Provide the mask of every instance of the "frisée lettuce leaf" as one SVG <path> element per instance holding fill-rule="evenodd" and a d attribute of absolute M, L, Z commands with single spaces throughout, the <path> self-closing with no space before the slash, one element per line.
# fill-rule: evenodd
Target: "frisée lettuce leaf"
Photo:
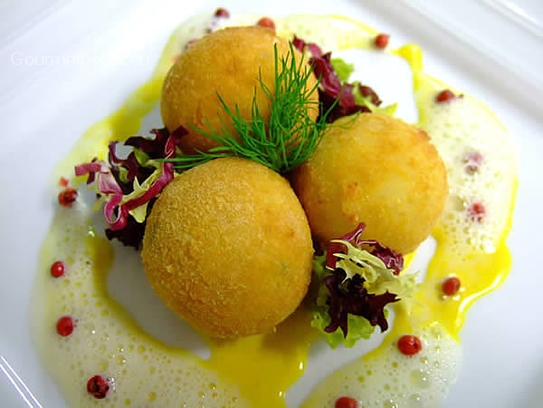
<path fill-rule="evenodd" d="M 324 254 L 314 258 L 313 273 L 317 293 L 312 308 L 312 326 L 323 334 L 328 344 L 335 349 L 340 343 L 347 347 L 353 347 L 356 342 L 363 338 L 368 339 L 378 325 L 382 333 L 388 329 L 387 312 L 385 308 L 388 304 L 409 299 L 417 288 L 416 274 L 400 274 L 403 267 L 403 257 L 374 240 L 364 240 L 359 238 L 366 225 L 360 224 L 354 231 L 337 240 L 331 241 Z"/>
<path fill-rule="evenodd" d="M 312 312 L 311 326 L 321 332 L 329 346 L 334 349 L 341 344 L 349 348 L 354 346 L 360 339 L 368 339 L 374 333 L 374 328 L 366 318 L 350 314 L 347 316 L 349 332 L 345 335 L 339 328 L 331 332 L 326 330 L 332 324 L 332 318 L 328 312 L 329 307 L 327 303 L 329 295 L 329 291 L 324 282 L 325 277 L 329 275 L 329 271 L 325 268 L 326 262 L 326 254 L 313 259 L 313 268 L 314 276 L 318 283 L 318 292 Z"/>

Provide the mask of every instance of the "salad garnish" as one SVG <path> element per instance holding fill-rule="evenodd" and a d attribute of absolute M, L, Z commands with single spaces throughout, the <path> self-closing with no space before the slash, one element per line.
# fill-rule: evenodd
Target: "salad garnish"
<path fill-rule="evenodd" d="M 416 288 L 416 274 L 401 274 L 403 267 L 403 257 L 391 249 L 380 244 L 376 241 L 360 239 L 365 226 L 362 222 L 355 230 L 339 239 L 330 242 L 324 255 L 314 258 L 314 275 L 318 284 L 318 290 L 314 306 L 311 325 L 325 335 L 326 340 L 333 349 L 341 344 L 351 348 L 360 338 L 369 338 L 377 325 L 384 333 L 388 328 L 385 306 L 411 296 Z"/>
<path fill-rule="evenodd" d="M 322 49 L 316 44 L 306 42 L 302 39 L 295 36 L 292 44 L 301 52 L 306 52 L 311 55 L 309 62 L 313 68 L 315 75 L 321 79 L 319 87 L 319 99 L 324 110 L 332 110 L 326 119 L 330 123 L 344 116 L 348 116 L 357 113 L 368 113 L 375 112 L 390 115 L 394 114 L 397 106 L 394 104 L 381 108 L 381 101 L 373 89 L 357 81 L 350 83 L 348 79 L 354 70 L 354 65 L 350 64 L 339 58 L 332 58 L 332 52 L 323 53 Z"/>
<path fill-rule="evenodd" d="M 150 130 L 155 138 L 147 138 L 140 136 L 129 137 L 125 142 L 110 142 L 109 148 L 108 162 L 95 160 L 76 166 L 74 171 L 77 176 L 88 175 L 87 184 L 94 184 L 94 188 L 99 198 L 97 206 L 104 202 L 104 215 L 109 227 L 106 231 L 106 236 L 110 239 L 116 238 L 124 244 L 139 249 L 143 236 L 146 218 L 157 196 L 174 177 L 174 164 L 160 160 L 173 157 L 176 150 L 176 143 L 183 134 L 181 129 L 171 134 L 165 128 Z M 126 158 L 121 158 L 117 153 L 117 148 L 123 147 L 132 149 Z"/>

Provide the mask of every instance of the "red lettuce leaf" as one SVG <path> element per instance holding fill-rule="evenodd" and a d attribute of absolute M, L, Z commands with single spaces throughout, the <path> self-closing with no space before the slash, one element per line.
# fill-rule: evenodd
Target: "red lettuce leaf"
<path fill-rule="evenodd" d="M 395 294 L 387 292 L 377 295 L 373 294 L 369 294 L 364 286 L 364 280 L 360 275 L 356 274 L 352 278 L 348 279 L 345 271 L 340 268 L 336 268 L 333 273 L 325 278 L 325 282 L 330 294 L 327 301 L 329 307 L 328 312 L 331 318 L 331 322 L 325 329 L 326 332 L 331 333 L 336 331 L 340 327 L 346 337 L 348 333 L 348 314 L 365 317 L 372 326 L 379 326 L 382 333 L 388 329 L 388 324 L 384 312 L 384 307 L 388 304 L 400 300 Z"/>
<path fill-rule="evenodd" d="M 167 184 L 174 179 L 174 168 L 173 163 L 166 162 L 162 163 L 159 175 L 145 192 L 121 204 L 124 196 L 131 194 L 134 190 L 134 183 L 136 179 L 140 184 L 157 171 L 155 167 L 147 165 L 138 161 L 135 150 L 139 150 L 151 159 L 160 159 L 173 157 L 180 138 L 188 132 L 182 127 L 171 133 L 166 128 L 160 129 L 153 129 L 154 138 L 149 138 L 138 136 L 131 137 L 124 142 L 111 142 L 109 146 L 108 163 L 95 161 L 75 166 L 75 174 L 79 176 L 88 173 L 87 184 L 96 183 L 98 194 L 106 198 L 106 202 L 104 206 L 104 215 L 109 227 L 105 232 L 108 239 L 117 239 L 125 245 L 140 249 L 146 222 L 138 223 L 129 212 L 140 206 L 147 204 L 147 215 L 157 197 Z M 126 158 L 122 158 L 117 155 L 117 148 L 123 145 L 133 148 Z M 125 173 L 125 178 L 120 176 Z"/>
<path fill-rule="evenodd" d="M 106 237 L 110 240 L 117 239 L 126 246 L 132 247 L 138 250 L 141 249 L 141 246 L 145 230 L 146 223 L 138 223 L 130 214 L 126 219 L 126 224 L 124 228 L 120 230 L 114 230 L 108 227 L 105 231 Z M 153 205 L 154 205 L 156 198 L 150 199 L 147 209 L 147 215 L 149 215 Z"/>
<path fill-rule="evenodd" d="M 370 97 L 371 101 L 374 105 L 379 106 L 383 103 L 375 91 L 370 87 L 365 85 L 359 84 L 358 85 L 358 89 L 360 93 L 363 97 Z"/>
<path fill-rule="evenodd" d="M 321 113 L 331 110 L 327 118 L 327 122 L 331 123 L 341 117 L 351 115 L 358 112 L 368 113 L 372 112 L 367 106 L 357 104 L 353 93 L 354 85 L 349 83 L 342 84 L 331 63 L 331 52 L 323 53 L 320 47 L 313 43 L 307 43 L 302 39 L 295 36 L 292 43 L 295 48 L 302 52 L 308 51 L 311 55 L 309 62 L 313 69 L 315 76 L 320 79 L 319 92 L 319 98 L 321 106 Z M 358 89 L 363 96 L 370 96 L 372 101 L 375 105 L 379 105 L 381 102 L 374 90 L 367 86 L 359 85 Z"/>
<path fill-rule="evenodd" d="M 309 51 L 312 56 L 313 57 L 318 58 L 322 56 L 323 54 L 322 50 L 317 44 L 313 43 L 308 43 L 306 42 L 302 39 L 296 36 L 294 36 L 292 43 L 295 48 L 301 52 L 308 51 Z"/>
<path fill-rule="evenodd" d="M 130 152 L 126 159 L 119 158 L 116 153 L 116 149 L 119 143 L 117 142 L 110 142 L 108 146 L 109 151 L 108 158 L 108 162 L 113 166 L 112 170 L 123 190 L 127 194 L 132 190 L 132 183 L 136 178 L 141 182 L 147 178 L 154 171 L 150 168 L 142 167 L 137 160 L 134 152 Z M 119 167 L 124 167 L 127 171 L 127 177 L 128 182 L 123 182 L 120 177 Z"/>
<path fill-rule="evenodd" d="M 124 143 L 124 145 L 133 147 L 147 154 L 151 159 L 164 158 L 168 155 L 167 154 L 165 147 L 171 135 L 177 143 L 180 137 L 188 133 L 186 129 L 182 127 L 171 133 L 165 128 L 157 129 L 153 129 L 149 132 L 154 135 L 154 138 L 150 138 L 139 136 L 133 136 L 127 139 Z"/>
<path fill-rule="evenodd" d="M 367 240 L 360 238 L 366 226 L 364 223 L 360 223 L 356 229 L 340 238 L 338 240 L 346 241 L 359 248 L 364 249 L 373 255 L 381 259 L 387 268 L 395 271 L 393 272 L 397 275 L 403 270 L 404 264 L 403 256 L 392 249 L 381 244 L 376 240 Z M 327 248 L 326 266 L 328 269 L 335 270 L 337 259 L 333 254 L 342 253 L 346 253 L 346 247 L 340 242 L 330 242 Z"/>

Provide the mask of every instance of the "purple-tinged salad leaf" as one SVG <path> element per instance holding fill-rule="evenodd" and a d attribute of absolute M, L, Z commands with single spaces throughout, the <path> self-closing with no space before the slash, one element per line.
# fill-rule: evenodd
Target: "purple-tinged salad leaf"
<path fill-rule="evenodd" d="M 388 323 L 385 316 L 384 308 L 388 303 L 397 302 L 399 299 L 396 295 L 387 291 L 381 295 L 370 294 L 364 286 L 365 280 L 359 274 L 355 274 L 352 278 L 347 278 L 346 272 L 340 268 L 336 268 L 331 275 L 326 276 L 325 281 L 326 286 L 330 294 L 327 302 L 329 307 L 328 313 L 331 317 L 331 324 L 324 330 L 329 333 L 336 331 L 339 327 L 343 331 L 344 335 L 348 335 L 348 314 L 364 317 L 369 322 L 371 326 L 379 326 L 382 333 L 388 329 Z"/>
<path fill-rule="evenodd" d="M 376 112 L 384 114 L 393 115 L 396 109 L 396 104 L 391 105 L 381 108 L 381 101 L 376 92 L 370 87 L 357 82 L 349 83 L 348 79 L 354 70 L 354 66 L 339 58 L 332 58 L 331 52 L 324 53 L 320 47 L 313 43 L 308 43 L 302 39 L 295 36 L 292 42 L 293 46 L 301 52 L 307 52 L 311 55 L 309 62 L 317 78 L 321 78 L 318 91 L 322 112 L 326 112 L 332 108 L 326 120 L 330 123 L 344 116 L 348 116 L 358 112 L 365 113 Z"/>
<path fill-rule="evenodd" d="M 94 160 L 88 163 L 84 163 L 75 167 L 76 176 L 88 175 L 86 184 L 93 184 L 99 200 L 104 203 L 104 215 L 109 227 L 105 232 L 108 239 L 117 239 L 125 245 L 139 249 L 143 238 L 146 219 L 151 207 L 159 194 L 174 178 L 174 167 L 173 163 L 161 161 L 175 155 L 180 137 L 187 133 L 183 127 L 171 133 L 164 128 L 152 130 L 154 137 L 150 138 L 138 136 L 131 137 L 124 142 L 111 142 L 108 147 L 109 151 L 107 162 Z M 124 146 L 131 148 L 129 153 L 124 159 L 118 155 L 117 149 Z"/>
<path fill-rule="evenodd" d="M 330 293 L 325 283 L 326 276 L 332 276 L 325 266 L 326 254 L 313 259 L 313 269 L 314 281 L 318 286 L 315 302 L 312 308 L 312 315 L 311 326 L 318 330 L 325 338 L 330 347 L 334 349 L 341 344 L 347 347 L 353 347 L 360 339 L 368 339 L 374 331 L 374 326 L 372 326 L 368 320 L 361 316 L 357 316 L 352 314 L 347 314 L 347 324 L 348 330 L 346 334 L 341 330 L 330 331 L 326 329 L 331 327 L 332 321 L 332 315 L 328 313 L 329 305 Z"/>
<path fill-rule="evenodd" d="M 365 240 L 360 237 L 366 225 L 360 224 L 355 230 L 339 239 L 331 241 L 326 250 L 325 254 L 314 259 L 314 277 L 318 290 L 313 307 L 313 312 L 311 325 L 322 333 L 330 346 L 334 348 L 341 344 L 351 348 L 358 340 L 370 337 L 378 325 L 382 333 L 388 329 L 386 305 L 410 298 L 416 289 L 416 274 L 400 274 L 403 267 L 403 256 L 374 240 Z"/>
<path fill-rule="evenodd" d="M 364 98 L 368 98 L 371 103 L 376 106 L 380 106 L 382 103 L 381 99 L 379 97 L 375 91 L 370 87 L 359 83 L 357 88 L 360 95 Z"/>
<path fill-rule="evenodd" d="M 344 241 L 351 244 L 356 247 L 369 250 L 368 251 L 373 255 L 379 258 L 385 265 L 389 269 L 393 269 L 396 275 L 400 273 L 404 266 L 404 261 L 403 256 L 392 249 L 382 245 L 376 240 L 370 240 L 362 239 L 361 236 L 366 226 L 364 223 L 360 223 L 353 231 L 343 236 L 337 241 L 331 241 L 327 248 L 327 255 L 326 264 L 327 268 L 334 269 L 338 259 L 335 254 L 340 253 L 345 254 L 348 248 L 340 241 Z"/>
<path fill-rule="evenodd" d="M 317 58 L 322 57 L 324 53 L 323 52 L 321 48 L 317 44 L 313 43 L 308 43 L 302 39 L 296 36 L 293 37 L 292 43 L 295 48 L 301 52 L 309 52 L 313 58 Z"/>
<path fill-rule="evenodd" d="M 136 249 L 140 249 L 145 229 L 146 222 L 140 223 L 134 219 L 136 218 L 128 215 L 126 224 L 124 228 L 120 230 L 114 230 L 110 228 L 105 229 L 105 233 L 106 237 L 110 240 L 116 239 L 121 242 L 126 246 L 135 248 Z M 152 207 L 156 200 L 154 197 L 149 203 L 147 207 L 147 215 L 149 215 Z"/>

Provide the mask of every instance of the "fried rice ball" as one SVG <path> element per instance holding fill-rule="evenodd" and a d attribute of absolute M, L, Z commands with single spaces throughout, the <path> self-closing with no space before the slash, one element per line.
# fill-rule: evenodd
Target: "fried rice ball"
<path fill-rule="evenodd" d="M 234 110 L 237 105 L 243 119 L 247 120 L 252 118 L 252 103 L 256 93 L 256 101 L 261 115 L 265 118 L 269 118 L 270 108 L 270 100 L 263 91 L 259 79 L 259 72 L 263 83 L 272 91 L 275 87 L 275 62 L 274 45 L 277 45 L 279 59 L 290 54 L 291 49 L 288 41 L 275 35 L 272 29 L 256 26 L 226 28 L 207 35 L 193 43 L 176 61 L 165 78 L 161 102 L 161 113 L 164 124 L 171 132 L 182 125 L 190 132 L 181 138 L 180 145 L 184 153 L 191 154 L 198 150 L 205 151 L 218 144 L 190 127 L 192 126 L 207 131 L 211 129 L 221 132 L 224 120 L 228 130 L 235 136 L 232 122 L 226 114 L 217 94 L 219 94 L 230 109 Z M 310 117 L 315 120 L 318 115 L 318 93 L 315 91 L 310 94 L 308 108 Z M 307 92 L 315 88 L 316 80 L 312 74 L 307 83 Z M 302 55 L 294 49 L 296 61 L 301 61 Z"/>
<path fill-rule="evenodd" d="M 156 202 L 147 221 L 141 256 L 151 286 L 165 304 L 199 331 L 216 338 L 232 338 L 269 332 L 297 308 L 306 294 L 311 277 L 313 248 L 309 225 L 301 205 L 286 179 L 264 166 L 248 160 L 236 158 L 220 158 L 196 167 L 179 175 L 165 188 Z"/>
<path fill-rule="evenodd" d="M 345 117 L 335 122 L 327 131 L 313 156 L 305 163 L 298 167 L 292 177 L 293 186 L 306 212 L 313 234 L 323 244 L 340 237 L 353 230 L 362 222 L 367 225 L 362 237 L 374 239 L 402 254 L 413 252 L 430 234 L 443 210 L 448 192 L 448 180 L 445 166 L 437 151 L 424 131 L 399 119 L 390 116 L 374 114 L 361 114 L 356 117 Z"/>

